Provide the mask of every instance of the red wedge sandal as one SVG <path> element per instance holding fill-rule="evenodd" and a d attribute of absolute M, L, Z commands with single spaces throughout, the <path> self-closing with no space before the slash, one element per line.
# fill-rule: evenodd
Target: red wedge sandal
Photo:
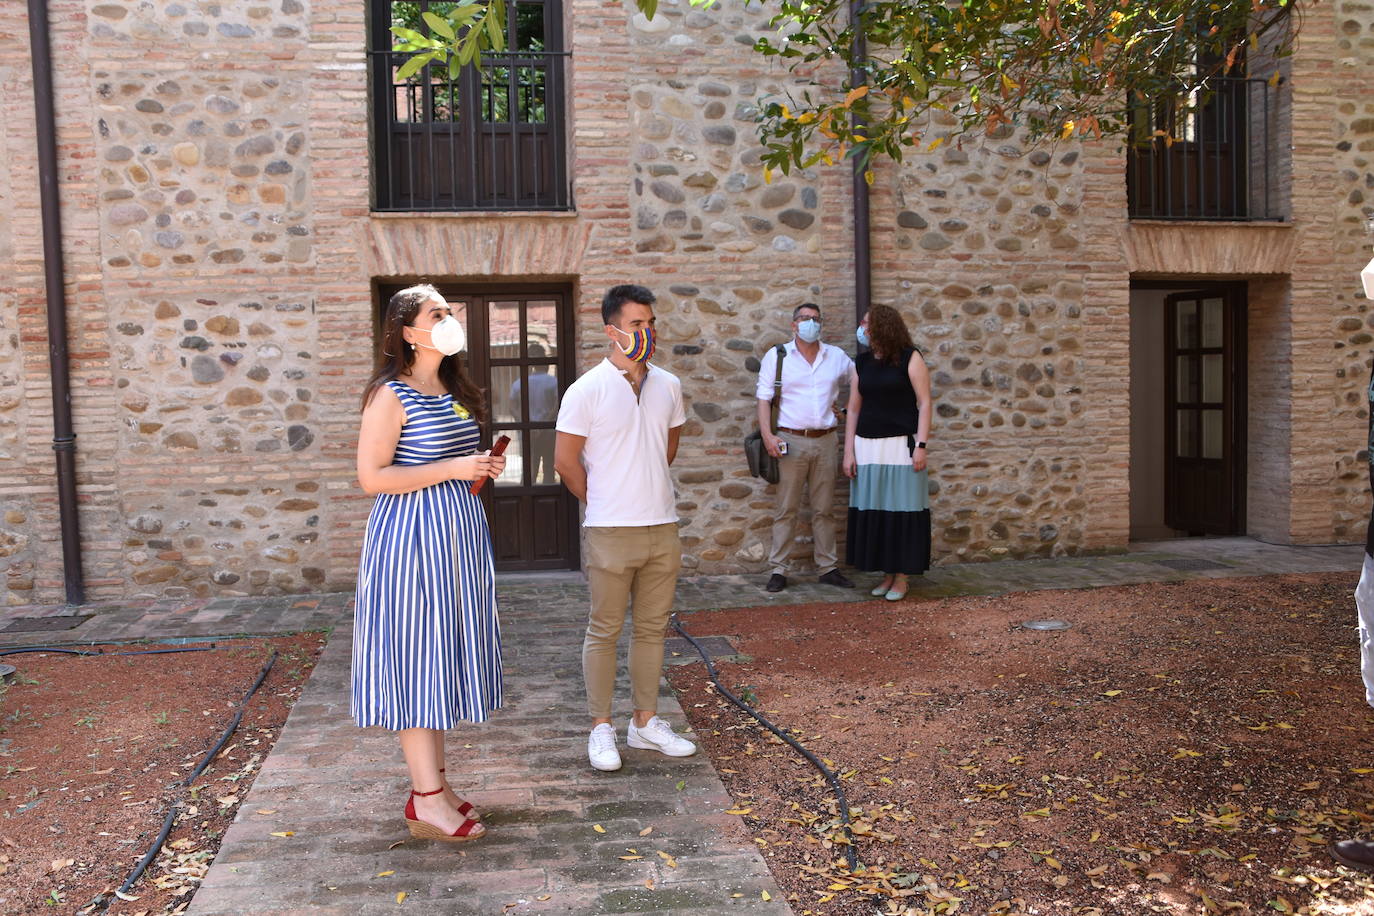
<path fill-rule="evenodd" d="M 453 793 L 460 804 L 456 807 L 457 812 L 462 816 L 476 821 L 481 821 L 482 817 L 481 813 L 476 811 L 473 805 L 460 797 Z M 439 771 L 446 787 L 452 792 L 451 787 L 448 787 L 446 778 L 444 778 L 445 768 L 440 767 Z"/>
<path fill-rule="evenodd" d="M 461 842 L 479 838 L 485 834 L 485 829 L 481 823 L 470 818 L 466 819 L 453 833 L 447 833 L 438 827 L 418 819 L 414 804 L 414 797 L 426 797 L 439 794 L 444 790 L 442 788 L 429 792 L 419 792 L 412 790 L 405 809 L 405 818 L 411 835 L 416 838 L 444 842 Z"/>

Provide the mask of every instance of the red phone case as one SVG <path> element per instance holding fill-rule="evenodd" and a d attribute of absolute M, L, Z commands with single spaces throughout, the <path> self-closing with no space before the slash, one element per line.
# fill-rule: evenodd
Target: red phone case
<path fill-rule="evenodd" d="M 509 435 L 502 435 L 494 443 L 490 451 L 490 456 L 499 456 L 503 454 L 510 441 Z M 472 482 L 470 486 L 470 493 L 477 495 L 488 478 L 482 477 Z"/>

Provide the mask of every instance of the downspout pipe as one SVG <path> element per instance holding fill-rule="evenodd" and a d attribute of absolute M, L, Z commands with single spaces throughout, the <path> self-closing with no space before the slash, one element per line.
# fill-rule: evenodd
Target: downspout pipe
<path fill-rule="evenodd" d="M 861 321 L 871 304 L 872 265 L 871 261 L 870 188 L 864 174 L 869 164 L 866 157 L 855 156 L 852 169 L 854 241 L 855 293 L 855 322 Z M 851 25 L 854 29 L 854 60 L 862 64 L 866 59 L 866 40 L 862 23 L 862 0 L 850 0 L 849 11 Z M 861 65 L 851 68 L 850 79 L 851 89 L 867 83 L 867 74 Z M 851 108 L 851 125 L 854 132 L 859 134 L 867 125 L 866 120 Z"/>
<path fill-rule="evenodd" d="M 85 601 L 76 483 L 76 439 L 72 417 L 62 241 L 56 123 L 50 29 L 47 0 L 27 0 L 34 87 L 46 297 L 47 330 L 53 409 L 53 448 L 55 452 L 65 591 L 68 605 L 82 605 Z"/>

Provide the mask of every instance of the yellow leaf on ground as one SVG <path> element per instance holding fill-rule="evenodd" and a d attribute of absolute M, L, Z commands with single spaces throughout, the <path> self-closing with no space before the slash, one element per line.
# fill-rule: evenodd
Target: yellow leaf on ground
<path fill-rule="evenodd" d="M 640 831 L 638 835 L 642 837 L 647 836 L 652 833 L 654 828 L 651 826 L 647 827 Z"/>
<path fill-rule="evenodd" d="M 277 813 L 277 809 L 259 809 L 255 812 L 260 815 L 269 815 Z"/>
<path fill-rule="evenodd" d="M 270 835 L 278 837 L 289 837 L 294 836 L 294 831 L 282 831 L 280 832 L 272 832 Z"/>
<path fill-rule="evenodd" d="M 1115 697 L 1120 695 L 1125 691 L 1119 690 L 1110 690 L 1103 693 L 1102 695 L 1108 697 Z"/>
<path fill-rule="evenodd" d="M 377 873 L 376 877 L 380 878 L 383 877 L 387 877 L 395 874 L 394 870 L 387 870 Z"/>
<path fill-rule="evenodd" d="M 761 890 L 761 897 L 764 902 L 772 900 L 771 896 L 767 890 Z"/>
<path fill-rule="evenodd" d="M 724 813 L 732 815 L 742 815 L 749 814 L 753 809 L 746 807 L 744 808 L 736 808 L 726 809 Z"/>
<path fill-rule="evenodd" d="M 1108 866 L 1104 864 L 1096 867 L 1085 872 L 1085 875 L 1091 877 L 1096 877 L 1105 873 L 1108 867 Z"/>
<path fill-rule="evenodd" d="M 602 834 L 606 833 L 606 829 L 599 824 L 594 824 L 593 829 L 594 831 Z"/>
<path fill-rule="evenodd" d="M 403 892 L 398 892 L 395 899 L 397 904 L 403 903 L 407 896 L 407 892 L 401 891 Z"/>

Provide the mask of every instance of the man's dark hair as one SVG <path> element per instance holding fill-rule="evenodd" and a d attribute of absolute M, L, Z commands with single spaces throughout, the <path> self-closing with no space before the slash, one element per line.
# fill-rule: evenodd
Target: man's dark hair
<path fill-rule="evenodd" d="M 603 298 L 601 310 L 603 319 L 603 324 L 614 325 L 618 319 L 624 304 L 630 302 L 649 306 L 653 306 L 656 301 L 656 297 L 650 290 L 643 286 L 631 284 L 616 285 L 609 289 Z"/>
<path fill-rule="evenodd" d="M 807 309 L 814 310 L 817 314 L 818 319 L 821 315 L 821 308 L 816 303 L 806 302 L 797 306 L 792 313 L 792 319 L 796 320 L 798 316 L 803 309 Z"/>

